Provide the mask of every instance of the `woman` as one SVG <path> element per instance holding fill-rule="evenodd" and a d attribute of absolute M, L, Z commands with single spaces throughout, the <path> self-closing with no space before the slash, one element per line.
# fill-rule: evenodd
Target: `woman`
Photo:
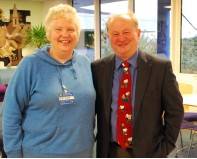
<path fill-rule="evenodd" d="M 48 45 L 36 51 L 36 53 L 23 59 L 9 84 L 5 97 L 3 116 L 3 135 L 5 150 L 9 157 L 91 157 L 94 140 L 93 131 L 94 115 L 95 91 L 93 86 L 90 66 L 90 62 L 83 56 L 76 54 L 74 49 L 79 39 L 80 29 L 78 16 L 75 9 L 68 5 L 61 4 L 50 8 L 45 20 L 46 32 L 47 37 L 51 45 Z"/>

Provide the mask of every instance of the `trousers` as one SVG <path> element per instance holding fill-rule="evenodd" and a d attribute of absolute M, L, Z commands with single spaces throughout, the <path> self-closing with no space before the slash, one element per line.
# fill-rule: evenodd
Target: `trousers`
<path fill-rule="evenodd" d="M 111 142 L 110 144 L 110 148 L 109 152 L 108 157 L 113 158 L 130 158 L 134 157 L 132 148 L 123 149 L 115 142 Z"/>

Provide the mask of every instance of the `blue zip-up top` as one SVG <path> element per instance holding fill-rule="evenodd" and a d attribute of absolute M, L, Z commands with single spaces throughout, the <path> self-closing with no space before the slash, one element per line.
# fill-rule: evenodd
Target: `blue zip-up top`
<path fill-rule="evenodd" d="M 48 51 L 50 46 L 46 46 L 35 53 L 23 59 L 10 82 L 9 83 L 4 102 L 3 119 L 3 133 L 4 147 L 8 157 L 91 157 L 91 153 L 94 140 L 93 130 L 95 109 L 95 92 L 92 80 L 90 62 L 84 56 L 74 53 L 72 59 L 63 64 L 60 63 L 49 56 Z M 65 89 L 75 97 L 74 102 L 72 102 L 61 105 L 60 106 L 59 97 L 63 90 L 62 85 L 67 88 Z"/>

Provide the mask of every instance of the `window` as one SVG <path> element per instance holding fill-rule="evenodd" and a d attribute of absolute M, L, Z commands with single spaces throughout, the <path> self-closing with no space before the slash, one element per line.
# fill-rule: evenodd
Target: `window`
<path fill-rule="evenodd" d="M 197 12 L 196 8 L 197 4 L 197 1 L 195 0 L 182 0 L 182 29 L 181 48 L 181 65 L 180 69 L 181 73 L 183 73 L 196 74 L 197 72 L 197 17 L 196 19 Z"/>
<path fill-rule="evenodd" d="M 157 50 L 157 1 L 159 0 L 135 0 L 135 12 L 137 19 L 138 17 L 139 25 L 140 27 L 142 32 L 141 34 L 140 47 L 139 45 L 140 50 L 147 52 L 147 53 L 156 54 Z"/>
<path fill-rule="evenodd" d="M 101 57 L 103 57 L 107 55 L 112 53 L 112 52 L 108 38 L 107 39 L 106 25 L 105 25 L 108 18 L 109 18 L 110 14 L 116 13 L 116 14 L 124 12 L 125 13 L 128 9 L 128 1 L 126 0 L 122 0 L 111 2 L 108 1 L 110 0 L 101 0 L 101 18 Z"/>
<path fill-rule="evenodd" d="M 84 1 L 80 0 L 73 0 L 73 6 L 76 8 L 80 15 L 82 23 L 82 30 L 79 44 L 77 48 L 79 52 L 88 56 L 92 61 L 95 56 L 95 52 L 101 56 L 98 57 L 103 57 L 113 52 L 110 46 L 110 43 L 107 37 L 106 26 L 106 22 L 110 15 L 114 13 L 116 14 L 120 13 L 124 13 L 130 10 L 134 7 L 135 13 L 139 21 L 139 25 L 142 31 L 140 43 L 139 48 L 143 51 L 153 54 L 158 54 L 156 53 L 162 54 L 169 55 L 170 47 L 170 38 L 169 34 L 170 24 L 170 9 L 166 7 L 170 6 L 170 0 L 149 0 L 147 3 L 147 0 L 102 0 L 98 1 L 92 0 L 88 0 Z M 163 12 L 164 10 L 165 15 L 162 13 L 164 12 L 160 13 L 161 8 Z M 96 35 L 94 35 L 94 30 L 96 31 Z M 148 3 L 148 8 L 145 4 Z M 94 27 L 97 26 L 97 28 Z"/>
<path fill-rule="evenodd" d="M 78 45 L 76 49 L 79 54 L 81 54 L 86 55 L 92 62 L 94 59 L 95 52 L 94 45 L 94 8 L 93 6 L 94 0 L 88 0 L 84 1 L 80 0 L 73 0 L 73 7 L 75 7 L 79 15 L 81 24 L 81 32 L 79 41 Z"/>

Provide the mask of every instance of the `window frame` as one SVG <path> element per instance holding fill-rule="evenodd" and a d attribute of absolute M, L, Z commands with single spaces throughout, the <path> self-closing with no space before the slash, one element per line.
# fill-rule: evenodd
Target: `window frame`
<path fill-rule="evenodd" d="M 197 83 L 197 74 L 181 73 L 181 39 L 182 31 L 181 33 L 182 27 L 181 15 L 182 11 L 182 0 L 171 0 L 172 7 L 171 24 L 171 51 L 170 49 L 171 54 L 170 58 L 172 62 L 173 69 L 176 75 L 178 82 L 189 83 L 193 85 L 193 92 L 197 92 L 197 87 L 195 83 Z"/>
<path fill-rule="evenodd" d="M 197 83 L 197 74 L 190 74 L 182 73 L 180 72 L 181 62 L 181 24 L 182 26 L 181 20 L 181 16 L 182 0 L 171 0 L 171 13 L 170 18 L 171 16 L 170 29 L 170 59 L 172 63 L 173 70 L 179 82 L 192 83 L 194 87 L 194 91 L 196 91 L 197 93 L 197 86 L 195 86 L 195 83 Z M 100 54 L 101 48 L 101 41 L 100 37 L 101 32 L 100 23 L 100 15 L 101 17 L 100 10 L 100 0 L 94 0 L 95 12 L 95 30 L 96 34 L 95 35 L 95 60 L 100 58 L 101 56 L 101 52 Z M 128 0 L 128 9 L 129 11 L 133 11 L 134 10 L 134 6 L 135 0 Z"/>

